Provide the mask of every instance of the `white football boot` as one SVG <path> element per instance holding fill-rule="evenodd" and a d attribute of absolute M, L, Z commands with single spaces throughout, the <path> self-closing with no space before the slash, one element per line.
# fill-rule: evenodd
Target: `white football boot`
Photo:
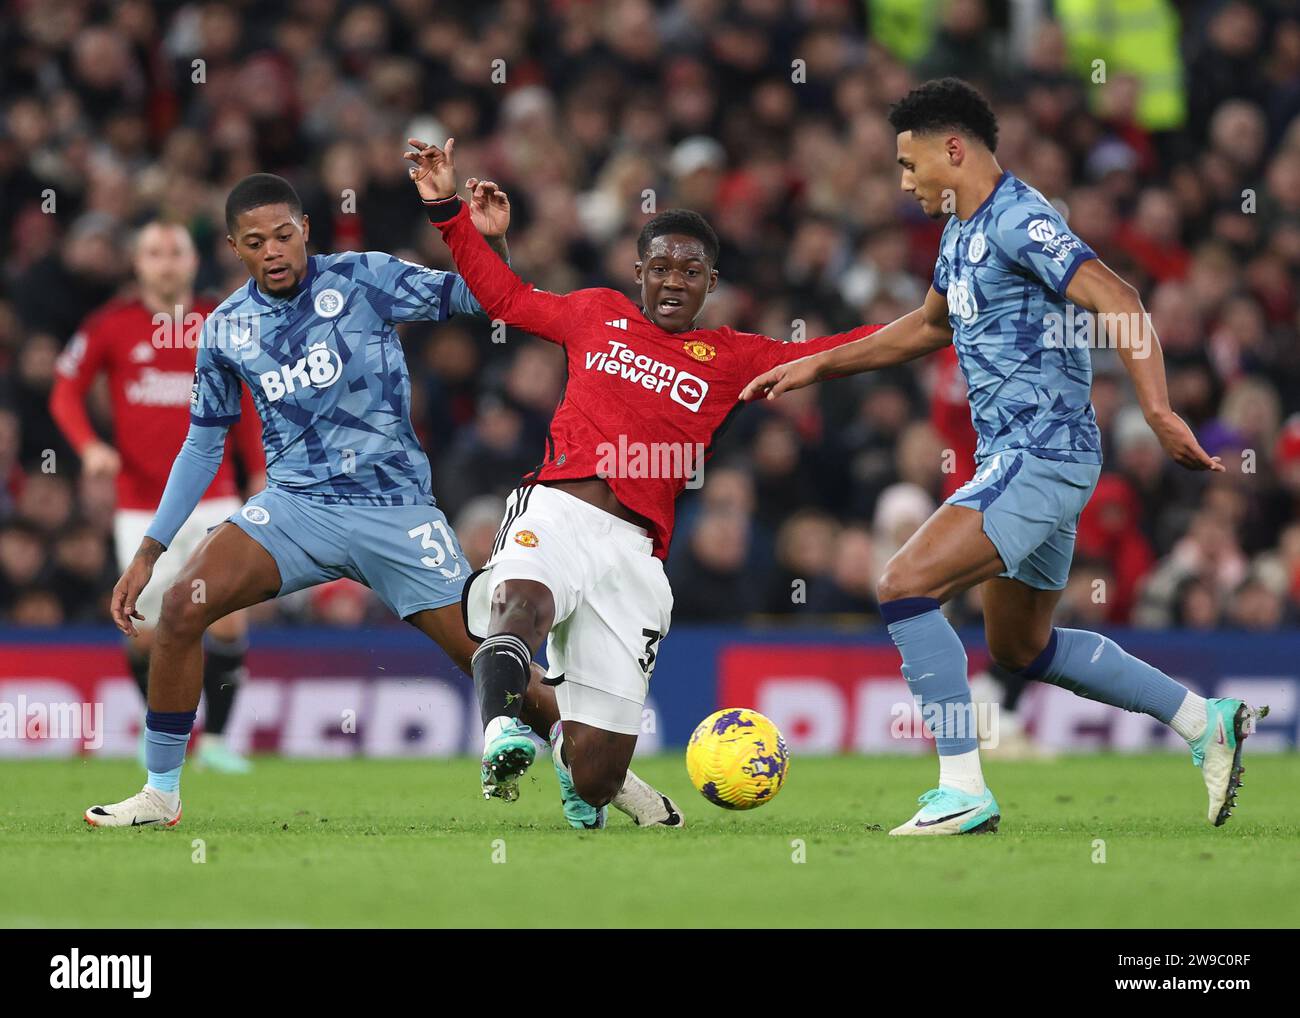
<path fill-rule="evenodd" d="M 96 827 L 156 826 L 173 827 L 180 821 L 182 812 L 179 795 L 170 796 L 147 785 L 136 794 L 120 802 L 106 806 L 100 805 L 93 806 L 85 811 L 84 818 L 87 823 Z"/>
<path fill-rule="evenodd" d="M 908 821 L 888 832 L 893 836 L 925 836 L 995 833 L 1001 820 L 998 804 L 989 789 L 977 797 L 945 785 L 925 793 L 919 799 L 922 808 Z"/>
<path fill-rule="evenodd" d="M 1256 721 L 1269 713 L 1269 706 L 1253 708 L 1236 698 L 1211 698 L 1206 701 L 1207 725 L 1205 732 L 1191 743 L 1193 761 L 1202 771 L 1209 798 L 1208 821 L 1217 826 L 1224 825 L 1235 807 L 1244 767 L 1241 762 L 1244 739 L 1255 731 Z"/>
<path fill-rule="evenodd" d="M 652 787 L 628 769 L 622 788 L 610 804 L 631 818 L 639 827 L 660 827 L 681 828 L 685 826 L 684 816 L 673 801 Z"/>

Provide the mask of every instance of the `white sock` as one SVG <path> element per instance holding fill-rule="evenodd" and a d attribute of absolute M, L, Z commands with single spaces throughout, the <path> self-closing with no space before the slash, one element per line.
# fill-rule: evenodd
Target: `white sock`
<path fill-rule="evenodd" d="M 484 732 L 484 744 L 485 750 L 492 741 L 498 738 L 504 729 L 515 724 L 516 719 L 506 716 L 497 716 L 490 721 L 487 725 Z"/>
<path fill-rule="evenodd" d="M 1189 690 L 1169 724 L 1183 739 L 1190 743 L 1203 735 L 1208 723 L 1206 699 Z"/>
<path fill-rule="evenodd" d="M 978 748 L 965 753 L 940 756 L 940 785 L 950 787 L 972 795 L 983 795 L 986 790 L 980 762 Z"/>

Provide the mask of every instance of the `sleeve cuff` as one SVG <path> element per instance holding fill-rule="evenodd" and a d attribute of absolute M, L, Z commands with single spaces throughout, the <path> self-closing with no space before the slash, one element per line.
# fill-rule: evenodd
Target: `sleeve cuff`
<path fill-rule="evenodd" d="M 421 203 L 425 210 L 431 224 L 436 225 L 448 222 L 458 214 L 463 204 L 459 195 L 452 195 L 445 199 L 430 201 L 421 199 Z"/>
<path fill-rule="evenodd" d="M 1090 252 L 1083 253 L 1072 263 L 1063 276 L 1057 290 L 1058 295 L 1065 300 L 1066 292 L 1073 277 L 1081 266 L 1087 261 L 1098 257 L 1095 252 Z"/>
<path fill-rule="evenodd" d="M 236 414 L 231 416 L 215 417 L 201 417 L 191 414 L 190 418 L 192 425 L 203 427 L 230 427 L 240 420 L 241 414 Z"/>

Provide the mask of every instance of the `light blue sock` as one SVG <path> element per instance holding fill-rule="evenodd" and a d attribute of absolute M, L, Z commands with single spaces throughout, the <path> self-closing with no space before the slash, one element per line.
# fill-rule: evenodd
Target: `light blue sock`
<path fill-rule="evenodd" d="M 890 633 L 903 658 L 902 672 L 928 727 L 934 735 L 940 757 L 967 753 L 978 748 L 967 671 L 967 657 L 959 637 L 939 610 L 937 599 L 913 597 L 881 603 L 880 610 Z"/>
<path fill-rule="evenodd" d="M 1109 638 L 1093 632 L 1054 628 L 1047 647 L 1022 673 L 1027 677 L 1059 686 L 1083 697 L 1119 707 L 1127 711 L 1148 714 L 1169 725 L 1190 690 L 1154 667 L 1127 653 Z"/>
<path fill-rule="evenodd" d="M 148 775 L 147 784 L 160 791 L 171 793 L 179 793 L 180 776 L 187 746 L 197 712 L 157 712 L 150 710 L 146 716 L 146 740 L 145 752 Z"/>

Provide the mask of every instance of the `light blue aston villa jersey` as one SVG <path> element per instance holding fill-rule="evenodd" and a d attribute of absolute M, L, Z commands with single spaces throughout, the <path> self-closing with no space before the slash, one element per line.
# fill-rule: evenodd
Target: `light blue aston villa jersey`
<path fill-rule="evenodd" d="M 990 195 L 967 221 L 952 216 L 943 232 L 933 278 L 933 289 L 946 296 L 956 352 L 968 386 L 973 422 L 978 435 L 977 462 L 1004 450 L 1020 449 L 1048 459 L 1085 463 L 1101 463 L 1101 439 L 1090 400 L 1091 378 L 1090 354 L 1086 344 L 1062 341 L 1062 322 L 1074 322 L 1075 316 L 1066 314 L 1065 291 L 1081 263 L 1097 255 L 1068 229 L 1066 222 L 1038 191 L 1005 172 Z"/>
<path fill-rule="evenodd" d="M 483 314 L 460 276 L 410 263 L 384 253 L 369 252 L 311 256 L 305 278 L 294 297 L 278 298 L 260 292 L 252 279 L 229 297 L 208 317 L 199 346 L 190 415 L 193 425 L 228 426 L 239 418 L 241 381 L 248 386 L 262 423 L 269 485 L 329 501 L 387 506 L 432 503 L 430 467 L 410 422 L 410 379 L 395 324 L 419 320 L 440 321 L 454 314 Z"/>

